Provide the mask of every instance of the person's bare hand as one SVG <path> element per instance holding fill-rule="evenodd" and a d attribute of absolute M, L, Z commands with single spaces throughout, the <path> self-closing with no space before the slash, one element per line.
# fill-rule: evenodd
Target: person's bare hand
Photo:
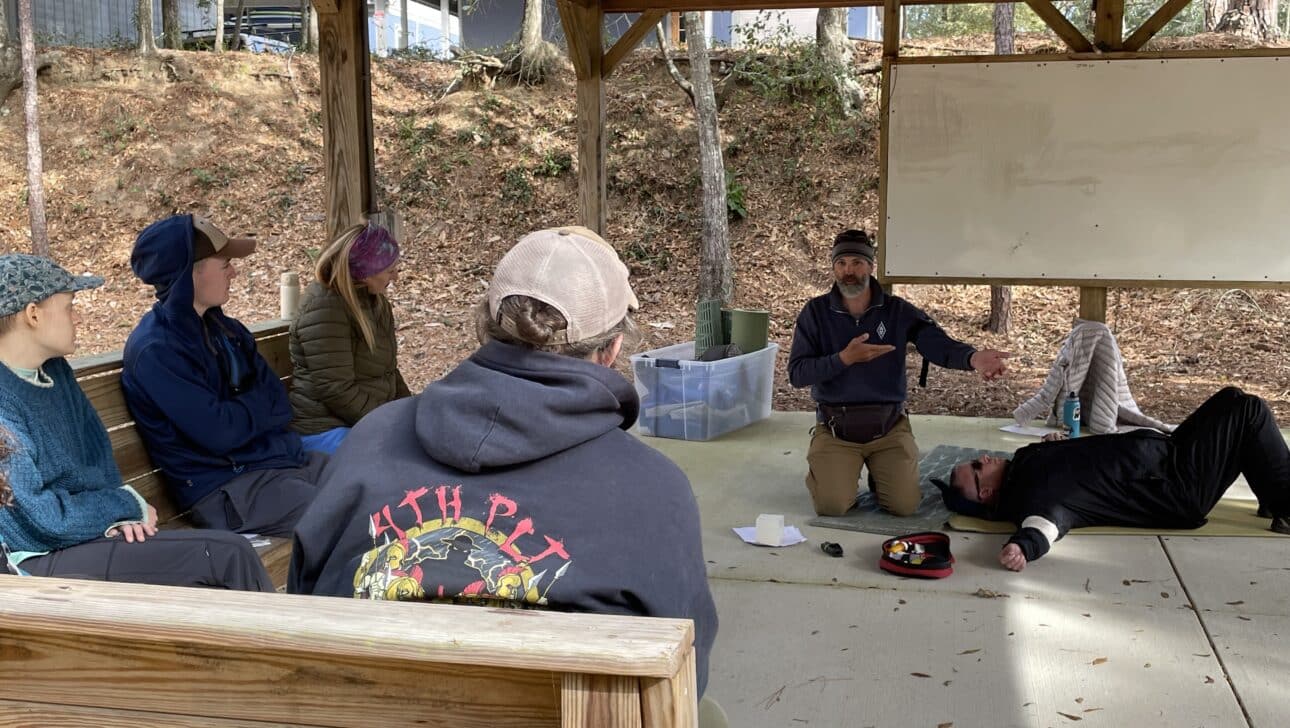
<path fill-rule="evenodd" d="M 1069 435 L 1063 431 L 1056 431 L 1045 434 L 1042 438 L 1042 441 L 1047 442 L 1063 441 L 1069 439 Z"/>
<path fill-rule="evenodd" d="M 155 535 L 157 531 L 156 527 L 157 515 L 153 506 L 147 505 L 146 521 L 137 521 L 123 524 L 115 528 L 110 529 L 105 535 L 110 538 L 119 534 L 123 536 L 127 543 L 143 542 L 148 537 Z"/>
<path fill-rule="evenodd" d="M 1025 568 L 1027 561 L 1020 547 L 1014 543 L 1008 543 L 1002 550 L 999 556 L 1000 563 L 1006 568 L 1012 571 L 1019 572 Z"/>
<path fill-rule="evenodd" d="M 894 346 L 890 345 L 868 344 L 869 335 L 865 333 L 852 339 L 839 355 L 843 363 L 848 366 L 857 363 L 866 362 L 895 350 Z"/>
<path fill-rule="evenodd" d="M 970 365 L 975 371 L 979 372 L 987 382 L 1003 376 L 1007 373 L 1006 360 L 1011 357 L 1012 353 L 991 349 L 980 350 L 973 354 L 970 360 Z"/>

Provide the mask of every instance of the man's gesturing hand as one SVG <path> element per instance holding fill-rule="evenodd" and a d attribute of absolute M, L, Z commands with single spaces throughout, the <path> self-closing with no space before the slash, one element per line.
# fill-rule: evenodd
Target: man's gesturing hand
<path fill-rule="evenodd" d="M 999 556 L 999 560 L 1002 565 L 1009 570 L 1018 572 L 1024 569 L 1027 563 L 1027 560 L 1019 546 L 1014 543 L 1008 543 L 1002 550 Z"/>
<path fill-rule="evenodd" d="M 1007 373 L 1006 359 L 1011 357 L 1012 353 L 989 349 L 978 351 L 971 356 L 970 363 L 973 370 L 980 372 L 983 378 L 988 381 L 996 379 Z"/>
<path fill-rule="evenodd" d="M 839 354 L 841 360 L 844 364 L 849 366 L 856 363 L 866 362 L 893 351 L 895 347 L 891 345 L 879 345 L 865 343 L 870 336 L 866 333 L 852 339 L 847 346 Z"/>

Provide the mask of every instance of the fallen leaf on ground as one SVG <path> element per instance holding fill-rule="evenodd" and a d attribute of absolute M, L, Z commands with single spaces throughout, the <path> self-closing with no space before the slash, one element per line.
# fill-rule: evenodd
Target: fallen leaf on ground
<path fill-rule="evenodd" d="M 1234 601 L 1226 602 L 1225 604 L 1229 606 L 1243 605 L 1245 602 L 1242 600 L 1236 600 L 1238 601 Z"/>
<path fill-rule="evenodd" d="M 1008 593 L 998 592 L 984 588 L 979 588 L 975 593 L 974 591 L 974 596 L 985 599 L 1006 598 L 1010 597 Z"/>
<path fill-rule="evenodd" d="M 975 648 L 960 652 L 959 655 L 964 655 L 973 654 L 981 651 L 980 648 Z"/>
<path fill-rule="evenodd" d="M 909 674 L 914 677 L 923 678 L 929 678 L 932 677 L 928 674 L 918 672 L 913 672 Z"/>
<path fill-rule="evenodd" d="M 1105 657 L 1100 657 L 1095 659 L 1091 663 L 1093 666 L 1100 665 L 1108 662 L 1109 658 Z"/>
<path fill-rule="evenodd" d="M 1062 712 L 1058 711 L 1058 714 L 1070 720 L 1075 721 L 1079 721 L 1083 719 L 1078 716 L 1069 714 Z"/>
<path fill-rule="evenodd" d="M 1205 683 L 1207 684 L 1211 684 L 1215 682 L 1214 678 L 1211 678 L 1213 677 L 1207 675 L 1205 679 Z"/>

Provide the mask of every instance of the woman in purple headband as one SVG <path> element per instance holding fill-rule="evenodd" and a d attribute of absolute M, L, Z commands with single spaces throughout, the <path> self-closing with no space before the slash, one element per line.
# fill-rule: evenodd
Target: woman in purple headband
<path fill-rule="evenodd" d="M 397 346 L 392 309 L 385 292 L 398 276 L 399 246 L 387 229 L 370 222 L 347 228 L 320 256 L 315 267 L 316 280 L 304 291 L 299 314 L 290 329 L 290 351 L 295 371 L 290 398 L 294 413 L 293 427 L 302 434 L 305 449 L 333 453 L 353 424 L 380 405 L 411 394 L 397 367 Z"/>

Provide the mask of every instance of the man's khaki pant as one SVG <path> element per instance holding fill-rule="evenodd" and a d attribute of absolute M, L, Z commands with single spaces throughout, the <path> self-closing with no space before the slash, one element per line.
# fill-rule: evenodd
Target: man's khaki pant
<path fill-rule="evenodd" d="M 914 513 L 921 501 L 919 485 L 918 451 L 908 417 L 904 415 L 886 436 L 865 444 L 852 443 L 834 437 L 827 426 L 820 424 L 812 429 L 812 437 L 807 457 L 809 469 L 805 482 L 818 515 L 840 516 L 844 514 L 853 506 L 859 491 L 859 479 L 862 467 L 868 465 L 871 487 L 875 490 L 880 507 L 893 515 L 906 516 Z"/>

